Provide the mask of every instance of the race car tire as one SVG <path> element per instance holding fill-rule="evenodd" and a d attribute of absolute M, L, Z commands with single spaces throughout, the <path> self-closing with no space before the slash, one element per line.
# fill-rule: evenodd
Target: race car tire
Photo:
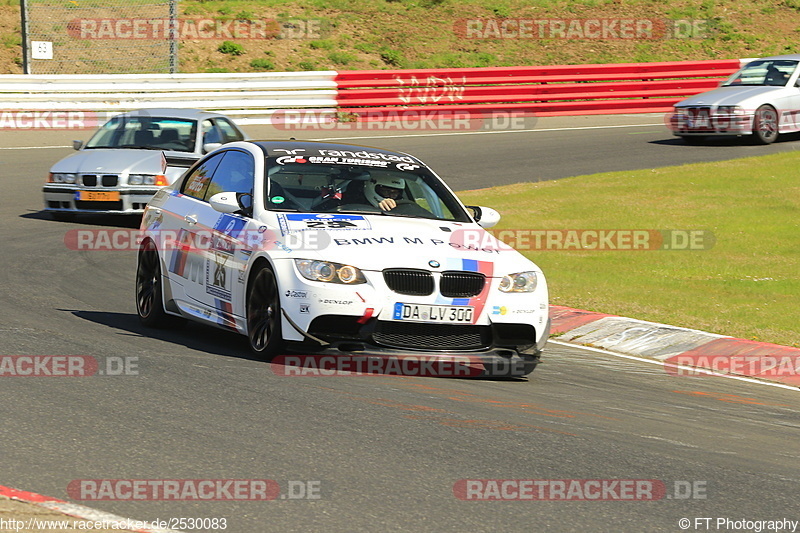
<path fill-rule="evenodd" d="M 275 274 L 269 266 L 265 265 L 258 268 L 254 273 L 248 285 L 246 312 L 248 338 L 251 350 L 259 359 L 268 361 L 275 357 L 284 347 L 281 330 L 281 313 L 279 292 Z"/>
<path fill-rule="evenodd" d="M 753 139 L 759 144 L 769 144 L 775 141 L 778 136 L 778 114 L 774 107 L 765 104 L 759 107 L 755 112 L 753 124 Z"/>
<path fill-rule="evenodd" d="M 185 319 L 166 313 L 163 307 L 163 294 L 160 262 L 155 244 L 151 240 L 147 240 L 142 246 L 138 255 L 136 281 L 136 301 L 137 313 L 141 324 L 147 327 L 156 328 L 179 327 L 185 324 Z"/>

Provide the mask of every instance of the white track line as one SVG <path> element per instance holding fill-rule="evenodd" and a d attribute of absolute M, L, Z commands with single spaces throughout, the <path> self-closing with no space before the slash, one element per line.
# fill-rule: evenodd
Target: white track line
<path fill-rule="evenodd" d="M 320 141 L 346 140 L 350 139 L 355 140 L 382 138 L 434 137 L 439 136 L 475 135 L 494 134 L 523 133 L 549 132 L 587 130 L 626 128 L 661 126 L 665 126 L 662 121 L 661 123 L 593 126 L 570 127 L 556 128 L 545 128 L 518 130 L 478 131 L 469 132 L 421 133 L 397 135 L 380 135 L 378 130 L 375 135 L 346 137 L 332 137 L 309 139 Z M 22 146 L 20 147 L 0 147 L 0 150 L 23 150 L 47 148 L 71 148 L 71 146 Z M 287 133 L 297 134 L 301 132 L 288 132 Z"/>
<path fill-rule="evenodd" d="M 338 137 L 320 138 L 315 140 L 323 141 L 357 139 L 392 138 L 423 137 L 448 136 L 473 135 L 496 134 L 523 133 L 548 132 L 583 130 L 605 129 L 618 128 L 640 127 L 665 126 L 663 122 L 659 123 L 645 124 L 614 125 L 600 126 L 567 127 L 561 128 L 544 128 L 517 130 L 481 131 L 420 134 L 390 135 L 377 135 L 354 137 Z"/>
<path fill-rule="evenodd" d="M 70 148 L 73 146 L 33 146 L 11 147 L 0 147 L 0 150 L 29 150 L 33 149 L 62 148 Z"/>

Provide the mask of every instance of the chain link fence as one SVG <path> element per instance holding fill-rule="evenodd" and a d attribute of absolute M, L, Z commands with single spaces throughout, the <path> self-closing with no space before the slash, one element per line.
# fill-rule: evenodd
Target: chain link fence
<path fill-rule="evenodd" d="M 174 32 L 177 16 L 177 0 L 22 0 L 24 67 L 26 74 L 112 74 L 135 73 L 177 73 L 177 43 Z"/>

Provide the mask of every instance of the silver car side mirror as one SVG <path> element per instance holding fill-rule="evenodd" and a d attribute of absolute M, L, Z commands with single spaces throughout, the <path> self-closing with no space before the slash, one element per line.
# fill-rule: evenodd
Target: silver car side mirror
<path fill-rule="evenodd" d="M 222 146 L 222 143 L 207 143 L 203 144 L 203 153 L 208 153 Z"/>
<path fill-rule="evenodd" d="M 83 141 L 81 140 L 74 140 L 73 139 L 72 144 L 74 150 L 79 150 L 81 149 L 83 145 Z"/>

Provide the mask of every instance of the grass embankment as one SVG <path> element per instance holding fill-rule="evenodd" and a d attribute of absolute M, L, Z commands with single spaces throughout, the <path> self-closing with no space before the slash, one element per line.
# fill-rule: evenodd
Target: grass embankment
<path fill-rule="evenodd" d="M 550 287 L 551 303 L 698 329 L 726 335 L 800 347 L 800 155 L 791 153 L 713 163 L 695 164 L 639 171 L 605 173 L 547 182 L 522 184 L 458 193 L 465 203 L 493 206 L 504 215 L 498 228 L 558 230 L 571 229 L 602 229 L 711 230 L 717 240 L 710 250 L 602 251 L 545 250 L 523 252 L 544 270 Z"/>
<path fill-rule="evenodd" d="M 214 19 L 220 21 L 311 20 L 320 22 L 324 32 L 299 38 L 281 39 L 192 38 L 189 33 L 179 41 L 180 72 L 229 72 L 472 67 L 638 62 L 755 57 L 798 52 L 797 32 L 800 27 L 800 0 L 752 0 L 748 2 L 668 0 L 182 0 L 178 5 L 180 19 Z M 551 31 L 550 20 L 652 20 L 655 28 L 681 21 L 699 22 L 698 31 L 666 35 L 657 30 L 649 38 L 636 35 L 631 38 L 611 33 L 602 38 L 582 37 L 583 26 L 570 34 Z M 21 73 L 19 0 L 0 0 L 0 73 Z M 505 33 L 505 38 L 488 31 L 487 20 L 520 19 L 536 20 L 528 37 Z M 92 2 L 64 2 L 67 7 L 74 5 L 75 17 L 110 16 L 100 8 L 92 12 Z M 466 19 L 483 21 L 485 31 L 466 37 Z M 226 39 L 232 44 L 220 47 Z M 114 41 L 103 41 L 109 47 Z"/>

